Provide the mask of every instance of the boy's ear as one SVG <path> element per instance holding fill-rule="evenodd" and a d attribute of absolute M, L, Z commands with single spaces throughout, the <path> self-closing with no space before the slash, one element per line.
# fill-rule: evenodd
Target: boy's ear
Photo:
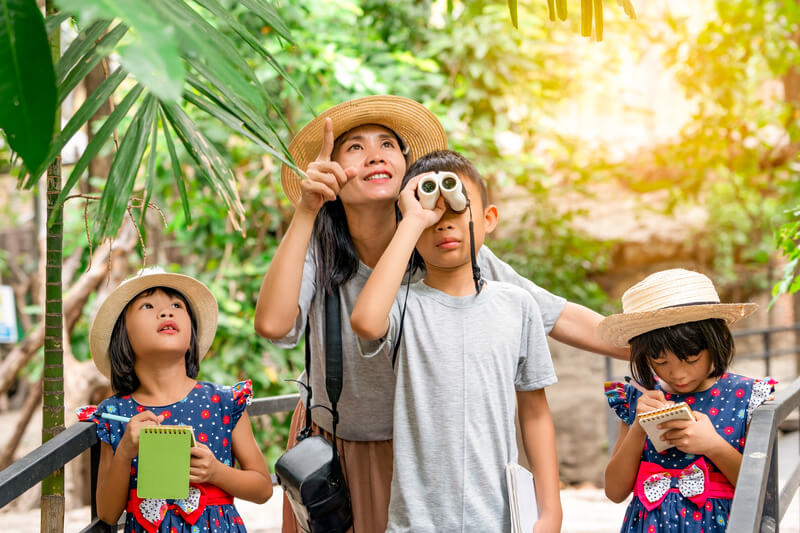
<path fill-rule="evenodd" d="M 495 228 L 497 224 L 498 220 L 498 210 L 496 206 L 491 203 L 484 211 L 484 221 L 485 233 L 491 233 Z"/>

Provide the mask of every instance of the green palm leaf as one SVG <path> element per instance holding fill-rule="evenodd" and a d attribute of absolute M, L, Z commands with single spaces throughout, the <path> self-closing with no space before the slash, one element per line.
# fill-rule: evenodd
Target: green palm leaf
<path fill-rule="evenodd" d="M 76 163 L 67 181 L 64 185 L 57 201 L 56 208 L 60 210 L 67 196 L 85 170 L 88 168 L 90 162 L 99 152 L 112 133 L 141 94 L 144 89 L 143 85 L 137 84 L 129 92 L 122 101 L 106 119 L 101 128 L 97 131 L 81 157 Z"/>
<path fill-rule="evenodd" d="M 241 4 L 260 17 L 269 25 L 282 37 L 291 43 L 295 44 L 288 27 L 283 21 L 274 7 L 269 3 L 263 0 L 241 0 Z"/>
<path fill-rule="evenodd" d="M 55 69 L 57 83 L 62 83 L 67 75 L 75 66 L 79 59 L 85 55 L 95 44 L 96 40 L 100 39 L 103 34 L 111 24 L 111 20 L 99 20 L 92 23 L 75 38 L 61 57 L 56 64 Z"/>
<path fill-rule="evenodd" d="M 138 170 L 156 112 L 156 99 L 152 94 L 148 94 L 143 101 L 142 105 L 134 116 L 126 132 L 111 166 L 107 180 L 98 207 L 98 218 L 96 222 L 96 229 L 98 238 L 113 237 L 123 220 L 135 182 Z"/>
<path fill-rule="evenodd" d="M 102 37 L 78 62 L 69 72 L 63 81 L 58 87 L 58 103 L 60 104 L 66 97 L 88 74 L 114 47 L 129 29 L 125 24 L 119 24 Z"/>
<path fill-rule="evenodd" d="M 5 131 L 9 145 L 20 157 L 27 168 L 39 168 L 47 154 L 52 136 L 56 113 L 55 75 L 43 17 L 34 0 L 0 0 L 0 128 Z"/>
<path fill-rule="evenodd" d="M 159 113 L 165 133 L 164 135 L 170 158 L 173 174 L 178 188 L 182 206 L 187 225 L 191 225 L 192 221 L 188 198 L 185 183 L 182 176 L 180 161 L 177 155 L 171 136 L 166 127 L 167 121 L 162 109 Z"/>
<path fill-rule="evenodd" d="M 228 208 L 231 221 L 237 231 L 241 231 L 244 223 L 244 210 L 237 192 L 236 180 L 229 166 L 216 149 L 202 134 L 179 106 L 162 102 L 161 107 L 168 121 L 189 154 L 197 164 L 204 172 L 209 181 L 209 183 L 224 200 Z"/>
<path fill-rule="evenodd" d="M 61 132 L 55 139 L 45 160 L 43 167 L 38 170 L 35 175 L 41 174 L 46 166 L 60 153 L 63 148 L 75 134 L 94 114 L 108 99 L 127 76 L 127 72 L 119 66 L 114 72 L 99 85 L 96 89 L 84 102 L 78 110 L 70 119 Z"/>

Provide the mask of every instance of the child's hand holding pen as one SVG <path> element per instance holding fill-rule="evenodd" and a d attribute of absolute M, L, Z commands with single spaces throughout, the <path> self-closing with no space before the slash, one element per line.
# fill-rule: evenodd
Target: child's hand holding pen
<path fill-rule="evenodd" d="M 129 418 L 111 413 L 102 412 L 98 412 L 96 406 L 87 406 L 76 409 L 76 413 L 80 421 L 88 421 L 94 418 L 104 418 L 128 423 L 120 443 L 116 449 L 115 454 L 131 460 L 138 455 L 139 439 L 139 435 L 142 427 L 150 425 L 159 425 L 165 418 L 161 415 L 156 415 L 151 411 L 145 411 Z"/>
<path fill-rule="evenodd" d="M 638 400 L 636 410 L 636 422 L 638 425 L 638 419 L 642 414 L 666 407 L 674 403 L 666 399 L 663 392 L 659 390 L 648 390 L 635 380 L 626 375 L 625 379 L 628 383 L 642 393 Z"/>

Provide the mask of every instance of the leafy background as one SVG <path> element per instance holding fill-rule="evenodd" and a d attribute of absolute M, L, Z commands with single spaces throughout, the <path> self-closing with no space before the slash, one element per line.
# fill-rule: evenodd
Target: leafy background
<path fill-rule="evenodd" d="M 194 11 L 190 18 L 227 38 L 216 45 L 186 30 L 186 12 L 167 11 L 155 0 L 136 12 L 111 2 L 64 0 L 58 5 L 79 15 L 65 22 L 83 44 L 54 67 L 61 96 L 80 81 L 87 65 L 112 52 L 107 86 L 118 110 L 133 101 L 131 109 L 91 123 L 95 154 L 122 157 L 107 177 L 87 175 L 87 159 L 65 169 L 65 191 L 99 196 L 89 209 L 90 231 L 94 248 L 118 229 L 130 196 L 149 199 L 166 214 L 166 228 L 153 211 L 140 220 L 147 247 L 128 260 L 132 272 L 146 260 L 197 277 L 209 285 L 220 302 L 220 325 L 211 355 L 203 363 L 200 377 L 225 384 L 250 376 L 258 397 L 294 392 L 287 380 L 301 372 L 302 349 L 282 350 L 255 335 L 251 324 L 259 285 L 292 214 L 280 188 L 279 171 L 286 141 L 316 113 L 344 100 L 369 94 L 390 93 L 410 97 L 428 106 L 443 121 L 452 147 L 473 160 L 488 180 L 492 197 L 503 205 L 509 194 L 525 198 L 526 209 L 489 245 L 521 273 L 545 288 L 604 313 L 616 309 L 596 279 L 614 266 L 614 244 L 578 229 L 575 220 L 585 215 L 586 203 L 565 201 L 564 191 L 592 201 L 596 184 L 611 184 L 622 194 L 662 193 L 668 200 L 654 209 L 669 215 L 687 206 L 702 206 L 708 213 L 706 228 L 690 239 L 704 251 L 703 265 L 721 285 L 746 285 L 748 290 L 764 289 L 771 283 L 765 265 L 781 265 L 787 275 L 782 287 L 797 290 L 798 216 L 798 96 L 771 91 L 799 63 L 797 46 L 800 6 L 791 0 L 704 1 L 676 16 L 668 9 L 641 9 L 639 20 L 630 20 L 615 2 L 606 2 L 604 43 L 579 38 L 581 17 L 551 23 L 546 1 L 520 4 L 517 30 L 511 27 L 507 2 L 457 1 L 449 13 L 444 2 L 380 0 L 218 1 L 176 2 Z M 656 55 L 693 107 L 690 117 L 672 138 L 645 147 L 625 148 L 606 138 L 592 141 L 563 127 L 566 107 L 590 97 L 600 102 L 624 100 L 623 58 Z M 82 205 L 74 199 L 65 203 L 64 256 L 79 257 L 78 275 L 89 263 Z M 5 228 L 30 226 L 35 195 L 28 191 L 10 192 L 0 206 Z M 259 420 L 259 434 L 270 462 L 280 454 L 289 426 L 285 414 Z M 38 189 L 0 136 L 0 172 Z M 72 336 L 72 351 L 80 360 L 88 357 L 87 333 L 93 301 L 89 302 Z M 36 272 L 35 255 L 9 257 L 0 252 L 0 275 L 7 280 L 15 268 Z M 72 115 L 86 123 L 95 109 L 85 106 Z M 41 311 L 32 299 L 26 308 L 36 322 Z M 124 23 L 134 29 L 118 36 L 113 29 Z M 39 358 L 26 370 L 36 376 Z M 105 98 L 86 99 L 94 107 Z M 787 259 L 778 259 L 776 244 Z"/>

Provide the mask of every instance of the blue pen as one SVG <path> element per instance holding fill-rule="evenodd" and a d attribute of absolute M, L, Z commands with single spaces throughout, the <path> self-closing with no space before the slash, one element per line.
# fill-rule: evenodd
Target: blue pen
<path fill-rule="evenodd" d="M 129 422 L 131 418 L 125 416 L 117 415 L 109 413 L 101 413 L 98 415 L 102 418 L 123 422 Z"/>
<path fill-rule="evenodd" d="M 75 412 L 80 421 L 90 421 L 92 418 L 97 417 L 123 422 L 129 422 L 131 418 L 123 416 L 104 412 L 98 412 L 96 406 L 92 405 L 87 405 L 76 409 Z"/>

